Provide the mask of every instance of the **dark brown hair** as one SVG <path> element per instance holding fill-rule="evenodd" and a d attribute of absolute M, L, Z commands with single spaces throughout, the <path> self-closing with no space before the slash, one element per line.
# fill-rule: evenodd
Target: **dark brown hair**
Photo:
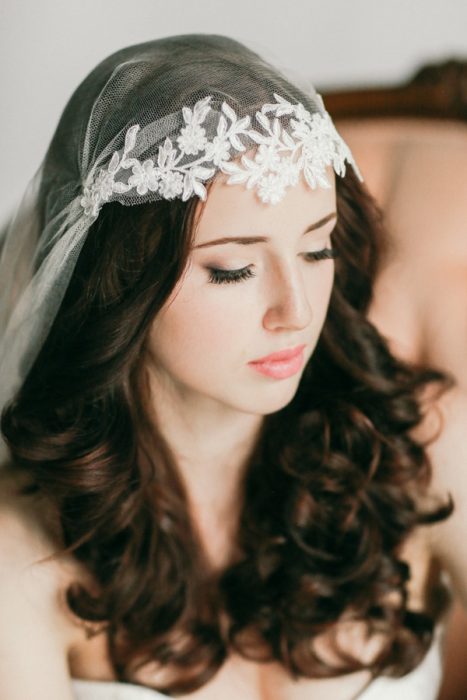
<path fill-rule="evenodd" d="M 400 559 L 400 547 L 415 526 L 447 516 L 449 505 L 426 514 L 417 511 L 417 495 L 429 484 L 430 466 L 423 446 L 411 436 L 422 418 L 419 399 L 428 383 L 448 384 L 443 374 L 397 362 L 373 325 L 365 317 L 384 239 L 380 218 L 373 202 L 351 171 L 337 182 L 338 223 L 333 239 L 338 254 L 335 282 L 324 329 L 291 403 L 266 419 L 245 473 L 241 518 L 236 541 L 238 556 L 224 571 L 211 571 L 190 521 L 186 494 L 175 462 L 155 421 L 149 418 L 150 400 L 145 359 L 149 327 L 185 269 L 196 220 L 196 200 L 148 203 L 127 207 L 116 203 L 106 204 L 89 232 L 64 299 L 46 341 L 20 391 L 2 415 L 1 429 L 10 449 L 13 468 L 25 470 L 56 514 L 63 543 L 92 575 L 93 588 L 74 584 L 66 593 L 71 610 L 84 620 L 103 621 L 116 674 L 121 679 L 134 680 L 137 667 L 150 660 L 167 673 L 156 689 L 176 695 L 196 690 L 214 675 L 231 649 L 254 660 L 279 660 L 294 678 L 334 675 L 369 667 L 344 654 L 338 667 L 328 665 L 314 649 L 312 640 L 332 629 L 347 614 L 386 635 L 387 644 L 368 666 L 376 673 L 401 674 L 416 666 L 430 643 L 434 623 L 428 614 L 407 610 L 408 564 Z M 61 125 L 49 154 L 49 184 L 58 176 L 60 140 L 71 133 Z M 43 190 L 50 206 L 50 187 Z"/>

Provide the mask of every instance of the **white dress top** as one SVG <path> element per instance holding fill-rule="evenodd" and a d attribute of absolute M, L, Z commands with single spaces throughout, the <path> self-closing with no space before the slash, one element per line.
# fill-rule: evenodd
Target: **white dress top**
<path fill-rule="evenodd" d="M 347 700 L 414 700 L 436 700 L 440 689 L 442 677 L 442 625 L 436 628 L 432 644 L 420 665 L 406 675 L 400 678 L 394 678 L 380 677 L 371 682 L 361 693 Z M 73 688 L 75 700 L 168 700 L 169 696 L 147 688 L 126 683 L 79 680 L 75 679 L 73 683 Z"/>

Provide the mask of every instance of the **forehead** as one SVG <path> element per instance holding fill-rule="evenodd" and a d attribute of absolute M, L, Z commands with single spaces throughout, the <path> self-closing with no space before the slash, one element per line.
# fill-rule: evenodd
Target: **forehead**
<path fill-rule="evenodd" d="M 220 234 L 224 236 L 239 234 L 243 235 L 265 233 L 271 235 L 285 230 L 302 232 L 307 226 L 336 210 L 335 174 L 332 168 L 328 168 L 327 173 L 330 189 L 319 187 L 312 189 L 301 174 L 297 185 L 287 188 L 284 196 L 280 202 L 273 204 L 262 202 L 254 188 L 249 190 L 244 184 L 227 184 L 227 176 L 220 172 L 210 184 L 206 202 L 201 204 L 201 211 L 195 233 L 194 243 L 199 244 L 207 241 L 214 234 Z"/>

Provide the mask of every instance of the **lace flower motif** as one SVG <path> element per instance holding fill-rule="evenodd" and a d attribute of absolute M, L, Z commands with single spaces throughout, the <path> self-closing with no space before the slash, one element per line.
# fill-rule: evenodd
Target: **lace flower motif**
<path fill-rule="evenodd" d="M 219 170 L 229 176 L 227 184 L 244 184 L 249 189 L 256 187 L 259 198 L 265 203 L 275 204 L 282 199 L 288 187 L 297 185 L 301 171 L 311 189 L 330 186 L 325 169 L 331 165 L 338 175 L 345 175 L 345 162 L 352 165 L 357 175 L 361 177 L 350 150 L 336 130 L 330 117 L 323 107 L 320 112 L 312 114 L 300 103 L 294 105 L 274 92 L 275 103 L 265 104 L 254 116 L 260 130 L 251 128 L 250 116 L 240 118 L 226 102 L 222 104 L 215 137 L 208 141 L 203 124 L 211 108 L 212 96 L 207 96 L 196 103 L 193 108 L 183 107 L 182 112 L 185 125 L 176 139 L 176 146 L 169 137 L 158 148 L 156 161 L 150 158 L 141 162 L 130 154 L 134 150 L 140 126 L 136 124 L 127 129 L 123 153 L 114 152 L 108 166 L 91 172 L 86 180 L 80 202 L 86 215 L 96 218 L 102 205 L 113 198 L 122 201 L 122 196 L 134 190 L 141 196 L 157 192 L 155 199 L 173 199 L 179 197 L 186 202 L 193 194 L 205 201 L 207 194 L 204 184 Z M 246 144 L 250 148 L 257 146 L 253 158 L 245 156 Z M 121 173 L 131 169 L 131 175 L 124 181 Z M 240 159 L 232 160 L 232 152 L 242 153 Z M 279 119 L 289 117 L 286 129 Z"/>

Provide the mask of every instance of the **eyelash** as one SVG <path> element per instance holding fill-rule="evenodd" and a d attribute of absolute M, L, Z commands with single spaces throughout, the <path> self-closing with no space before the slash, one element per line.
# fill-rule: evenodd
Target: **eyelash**
<path fill-rule="evenodd" d="M 210 273 L 209 282 L 216 284 L 233 283 L 239 282 L 255 276 L 255 274 L 251 269 L 251 267 L 246 267 L 238 270 L 223 270 L 212 268 L 208 268 Z M 314 262 L 326 259 L 335 259 L 338 255 L 337 250 L 332 248 L 326 248 L 313 252 L 305 253 L 304 257 L 307 262 Z"/>

